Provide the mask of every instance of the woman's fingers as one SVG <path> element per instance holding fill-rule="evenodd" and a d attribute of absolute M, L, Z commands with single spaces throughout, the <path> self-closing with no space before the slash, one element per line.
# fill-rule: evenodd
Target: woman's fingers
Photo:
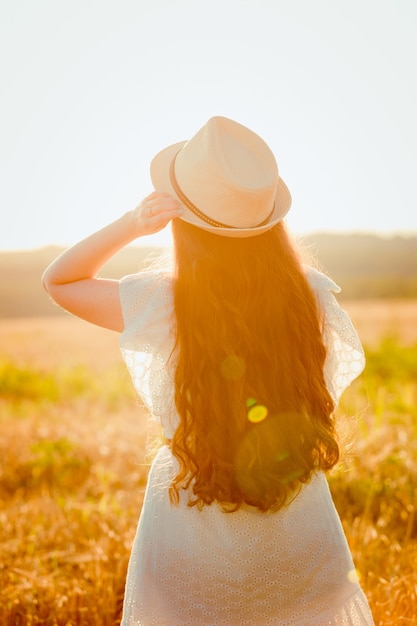
<path fill-rule="evenodd" d="M 175 199 L 169 196 L 165 196 L 161 197 L 156 197 L 146 200 L 144 209 L 145 215 L 144 217 L 152 218 L 160 216 L 171 215 L 173 214 L 177 216 L 182 214 L 182 209 L 180 203 Z"/>
<path fill-rule="evenodd" d="M 183 211 L 179 201 L 168 194 L 159 192 L 154 192 L 143 200 L 137 208 L 137 216 L 145 232 L 150 233 L 156 232 L 166 226 L 170 220 L 181 216 Z"/>

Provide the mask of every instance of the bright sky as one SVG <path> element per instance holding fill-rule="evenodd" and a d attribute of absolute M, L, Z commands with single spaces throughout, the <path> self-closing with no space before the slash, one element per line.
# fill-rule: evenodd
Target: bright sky
<path fill-rule="evenodd" d="M 191 137 L 212 115 L 228 116 L 258 132 L 274 150 L 281 174 L 292 192 L 293 206 L 286 222 L 294 233 L 303 234 L 320 231 L 370 231 L 380 233 L 417 233 L 417 0 L 145 0 L 0 0 L 0 249 L 28 249 L 50 244 L 71 244 L 131 209 L 152 190 L 148 171 L 151 158 L 166 145 Z M 162 243 L 162 237 L 144 238 L 145 244 Z"/>

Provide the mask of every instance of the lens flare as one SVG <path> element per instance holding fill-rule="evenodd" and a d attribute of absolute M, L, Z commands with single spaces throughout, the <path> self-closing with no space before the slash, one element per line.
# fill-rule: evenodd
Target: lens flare
<path fill-rule="evenodd" d="M 228 355 L 223 361 L 221 365 L 221 372 L 224 378 L 230 380 L 237 380 L 243 377 L 246 368 L 244 360 L 240 357 L 236 355 Z"/>
<path fill-rule="evenodd" d="M 285 451 L 282 451 L 278 452 L 275 458 L 276 462 L 281 462 L 289 458 L 289 452 Z"/>
<path fill-rule="evenodd" d="M 267 417 L 268 413 L 268 411 L 266 407 L 262 405 L 254 405 L 249 409 L 248 414 L 248 420 L 253 423 L 257 423 L 261 422 Z"/>

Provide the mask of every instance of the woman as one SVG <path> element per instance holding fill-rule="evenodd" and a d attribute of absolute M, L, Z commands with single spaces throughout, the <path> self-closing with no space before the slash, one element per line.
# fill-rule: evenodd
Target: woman
<path fill-rule="evenodd" d="M 152 161 L 151 174 L 155 190 L 137 208 L 62 254 L 46 271 L 42 282 L 53 299 L 65 309 L 95 324 L 120 332 L 120 347 L 137 390 L 155 420 L 160 422 L 166 439 L 150 469 L 147 490 L 129 564 L 122 625 L 311 625 L 373 624 L 368 604 L 355 578 L 351 555 L 323 473 L 335 465 L 339 452 L 333 420 L 334 409 L 343 390 L 363 370 L 363 351 L 353 326 L 332 295 L 339 288 L 321 273 L 302 266 L 287 236 L 282 221 L 291 204 L 290 193 L 279 175 L 273 153 L 261 138 L 248 129 L 226 118 L 214 117 L 191 140 L 166 148 Z M 115 252 L 138 237 L 161 230 L 172 221 L 176 267 L 171 271 L 146 270 L 117 281 L 95 278 L 99 269 Z"/>

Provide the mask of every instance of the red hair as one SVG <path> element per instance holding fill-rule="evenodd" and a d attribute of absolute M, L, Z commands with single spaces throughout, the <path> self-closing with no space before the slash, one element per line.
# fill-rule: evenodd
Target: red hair
<path fill-rule="evenodd" d="M 339 453 L 332 417 L 334 405 L 325 383 L 323 369 L 326 353 L 322 338 L 320 313 L 300 262 L 281 223 L 261 235 L 248 238 L 232 238 L 217 236 L 179 220 L 173 220 L 176 267 L 174 282 L 174 304 L 176 327 L 175 362 L 175 402 L 180 421 L 172 440 L 172 450 L 179 463 L 179 470 L 171 485 L 170 494 L 172 502 L 178 502 L 181 488 L 189 491 L 189 505 L 203 506 L 216 501 L 226 510 L 236 510 L 244 503 L 265 511 L 279 509 L 300 485 L 308 481 L 315 470 L 331 468 L 338 461 Z"/>

